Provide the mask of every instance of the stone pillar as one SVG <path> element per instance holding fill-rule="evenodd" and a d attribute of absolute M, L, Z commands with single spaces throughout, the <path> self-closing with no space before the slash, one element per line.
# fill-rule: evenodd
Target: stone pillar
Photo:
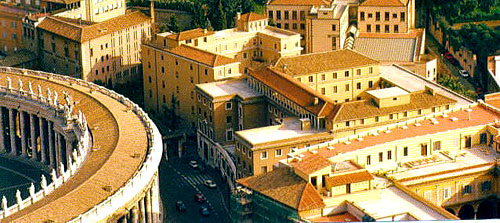
<path fill-rule="evenodd" d="M 62 161 L 61 152 L 62 146 L 62 142 L 63 138 L 57 131 L 53 131 L 55 132 L 56 140 L 56 146 L 55 150 L 56 156 L 56 164 L 59 168 L 59 166 Z"/>
<path fill-rule="evenodd" d="M 46 136 L 46 131 L 43 127 L 43 118 L 41 117 L 39 117 L 39 129 L 40 139 L 41 157 L 41 162 L 45 164 L 47 163 L 46 142 L 45 138 Z"/>
<path fill-rule="evenodd" d="M 143 198 L 139 201 L 140 214 L 140 218 L 141 222 L 145 222 L 146 221 L 146 217 L 145 202 L 145 197 Z"/>
<path fill-rule="evenodd" d="M 0 152 L 5 153 L 6 149 L 5 150 L 4 135 L 5 135 L 4 133 L 3 116 L 3 109 L 4 108 L 0 107 Z"/>
<path fill-rule="evenodd" d="M 162 222 L 160 218 L 162 213 L 162 210 L 160 209 L 161 205 L 160 204 L 161 202 L 159 194 L 159 182 L 158 171 L 157 173 L 154 180 L 150 190 L 151 192 L 151 206 L 153 218 L 153 222 L 158 223 Z"/>
<path fill-rule="evenodd" d="M 132 213 L 131 222 L 134 223 L 139 223 L 139 211 L 137 206 L 134 206 L 132 209 Z"/>
<path fill-rule="evenodd" d="M 38 160 L 38 151 L 36 139 L 35 123 L 34 120 L 34 114 L 31 114 L 30 112 L 30 133 L 31 137 L 32 155 L 31 159 L 36 160 Z"/>
<path fill-rule="evenodd" d="M 9 108 L 9 125 L 10 135 L 11 151 L 11 155 L 17 155 L 16 136 L 16 131 L 15 133 L 16 125 L 15 114 L 15 110 L 11 108 Z"/>
<path fill-rule="evenodd" d="M 49 143 L 49 158 L 50 166 L 55 168 L 56 160 L 54 160 L 55 154 L 55 147 L 54 136 L 53 123 L 47 120 L 47 127 Z"/>
<path fill-rule="evenodd" d="M 63 138 L 65 139 L 66 143 L 66 159 L 68 163 L 67 164 L 68 167 L 70 167 L 69 158 L 73 159 L 72 154 L 73 150 L 72 148 L 72 144 L 73 140 L 68 137 Z"/>
<path fill-rule="evenodd" d="M 27 155 L 27 148 L 26 139 L 25 124 L 26 124 L 24 119 L 24 115 L 22 111 L 19 111 L 20 123 L 21 142 L 21 152 L 22 152 L 21 156 L 26 157 Z"/>
<path fill-rule="evenodd" d="M 147 190 L 149 191 L 146 191 L 145 204 L 147 219 L 147 223 L 152 223 L 152 218 L 151 201 L 151 190 Z"/>

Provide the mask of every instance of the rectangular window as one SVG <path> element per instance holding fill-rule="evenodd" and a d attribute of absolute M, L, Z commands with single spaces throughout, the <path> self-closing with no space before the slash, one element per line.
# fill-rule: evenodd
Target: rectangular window
<path fill-rule="evenodd" d="M 357 69 L 357 75 L 361 75 L 361 69 Z"/>
<path fill-rule="evenodd" d="M 389 33 L 390 32 L 390 28 L 389 25 L 385 25 L 385 33 Z"/>
<path fill-rule="evenodd" d="M 289 29 L 289 25 L 290 24 L 286 23 L 284 24 L 284 28 L 288 30 Z"/>
<path fill-rule="evenodd" d="M 226 129 L 226 141 L 233 141 L 233 131 L 232 129 L 228 129 L 227 131 Z"/>
<path fill-rule="evenodd" d="M 376 116 L 375 119 L 376 122 L 379 122 L 379 116 Z"/>
<path fill-rule="evenodd" d="M 403 156 L 408 156 L 408 147 L 404 147 L 403 150 Z"/>
<path fill-rule="evenodd" d="M 490 191 L 492 187 L 492 182 L 490 181 L 486 181 L 482 183 L 481 184 L 481 191 L 485 192 L 486 191 Z"/>
<path fill-rule="evenodd" d="M 434 143 L 433 150 L 436 151 L 441 150 L 441 141 L 435 141 Z"/>
<path fill-rule="evenodd" d="M 285 11 L 284 14 L 285 20 L 289 20 L 289 11 Z"/>
<path fill-rule="evenodd" d="M 326 89 L 325 88 L 321 88 L 321 94 L 324 95 L 326 94 Z"/>
<path fill-rule="evenodd" d="M 261 159 L 267 159 L 268 158 L 267 153 L 267 151 L 263 151 L 265 152 L 261 152 Z"/>
<path fill-rule="evenodd" d="M 368 84 L 370 89 L 371 88 L 373 87 L 373 81 L 369 81 Z"/>
<path fill-rule="evenodd" d="M 292 11 L 292 18 L 293 20 L 297 20 L 297 11 Z"/>
<path fill-rule="evenodd" d="M 383 162 L 383 152 L 380 152 L 379 155 L 379 162 Z"/>
<path fill-rule="evenodd" d="M 365 20 L 365 13 L 364 12 L 360 12 L 360 20 L 363 21 Z"/>
<path fill-rule="evenodd" d="M 390 13 L 389 12 L 385 12 L 385 21 L 389 21 L 390 17 Z"/>
<path fill-rule="evenodd" d="M 376 21 L 380 21 L 380 12 L 376 12 Z"/>
<path fill-rule="evenodd" d="M 345 71 L 345 77 L 349 77 L 349 71 Z"/>
<path fill-rule="evenodd" d="M 372 156 L 368 155 L 366 160 L 366 164 L 369 165 L 371 165 L 371 157 Z"/>
<path fill-rule="evenodd" d="M 324 81 L 326 80 L 326 75 L 324 74 L 321 75 L 321 80 Z"/>
<path fill-rule="evenodd" d="M 462 190 L 462 195 L 464 195 L 472 193 L 472 186 L 470 185 L 465 185 Z"/>
<path fill-rule="evenodd" d="M 346 127 L 350 127 L 350 121 L 346 121 Z"/>
<path fill-rule="evenodd" d="M 380 31 L 380 25 L 376 25 L 376 32 L 379 33 Z"/>
<path fill-rule="evenodd" d="M 346 84 L 345 87 L 345 91 L 350 91 L 350 89 L 349 84 Z"/>
<path fill-rule="evenodd" d="M 226 110 L 232 110 L 232 102 L 226 102 L 225 106 Z"/>
<path fill-rule="evenodd" d="M 300 29 L 303 30 L 305 30 L 305 24 L 303 23 L 300 24 Z"/>
<path fill-rule="evenodd" d="M 449 199 L 451 197 L 452 193 L 452 188 L 450 187 L 445 187 L 447 188 L 443 188 L 443 199 Z"/>
<path fill-rule="evenodd" d="M 337 79 L 337 73 L 335 71 L 332 75 L 333 80 L 334 79 Z"/>
<path fill-rule="evenodd" d="M 405 21 L 405 12 L 401 12 L 400 21 L 403 22 Z"/>
<path fill-rule="evenodd" d="M 360 90 L 361 88 L 362 87 L 360 82 L 358 83 L 357 84 L 357 89 Z"/>
<path fill-rule="evenodd" d="M 390 149 L 387 153 L 387 158 L 388 160 L 392 160 L 392 152 Z"/>
<path fill-rule="evenodd" d="M 297 30 L 298 28 L 297 23 L 293 23 L 292 25 L 292 29 Z"/>
<path fill-rule="evenodd" d="M 332 24 L 332 31 L 336 31 L 336 25 L 334 24 Z"/>
<path fill-rule="evenodd" d="M 268 12 L 268 17 L 271 19 L 273 19 L 273 12 L 274 11 L 270 10 Z"/>
<path fill-rule="evenodd" d="M 227 124 L 231 124 L 232 122 L 232 116 L 226 116 L 226 122 Z"/>
<path fill-rule="evenodd" d="M 300 19 L 301 21 L 305 21 L 305 11 L 300 11 Z"/>
<path fill-rule="evenodd" d="M 309 76 L 308 78 L 309 82 L 313 82 L 313 76 Z"/>
<path fill-rule="evenodd" d="M 399 33 L 399 26 L 398 25 L 394 25 L 394 31 L 395 33 Z"/>
<path fill-rule="evenodd" d="M 421 156 L 427 156 L 427 144 L 421 144 Z"/>
<path fill-rule="evenodd" d="M 275 157 L 278 157 L 282 156 L 282 150 L 280 149 L 276 149 L 275 152 Z"/>
<path fill-rule="evenodd" d="M 276 18 L 277 20 L 281 20 L 281 11 L 276 11 Z"/>
<path fill-rule="evenodd" d="M 337 86 L 333 86 L 333 93 L 337 93 Z"/>
<path fill-rule="evenodd" d="M 371 25 L 369 24 L 366 25 L 367 31 L 368 32 L 372 32 Z"/>

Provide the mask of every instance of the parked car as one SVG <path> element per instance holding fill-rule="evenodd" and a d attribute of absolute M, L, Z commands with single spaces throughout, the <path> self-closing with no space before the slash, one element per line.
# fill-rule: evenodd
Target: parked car
<path fill-rule="evenodd" d="M 208 207 L 207 207 L 204 205 L 203 204 L 200 208 L 200 212 L 202 216 L 208 216 L 210 215 L 210 211 L 209 211 Z"/>
<path fill-rule="evenodd" d="M 461 76 L 466 78 L 470 76 L 469 75 L 468 71 L 464 70 L 459 70 L 459 72 Z"/>
<path fill-rule="evenodd" d="M 186 210 L 186 206 L 183 201 L 177 201 L 176 204 L 176 209 L 180 212 L 185 212 Z"/>
<path fill-rule="evenodd" d="M 194 160 L 192 160 L 189 162 L 189 166 L 190 166 L 194 169 L 198 168 L 198 162 Z"/>
<path fill-rule="evenodd" d="M 196 195 L 195 193 L 194 200 L 199 203 L 203 203 L 207 200 L 206 199 L 203 194 L 199 193 L 197 193 Z"/>
<path fill-rule="evenodd" d="M 216 188 L 216 186 L 217 186 L 215 182 L 211 180 L 205 180 L 203 184 L 208 187 L 211 188 Z"/>

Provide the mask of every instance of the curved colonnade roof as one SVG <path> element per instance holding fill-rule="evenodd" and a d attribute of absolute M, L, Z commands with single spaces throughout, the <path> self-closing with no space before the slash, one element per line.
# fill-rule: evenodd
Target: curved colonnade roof
<path fill-rule="evenodd" d="M 86 212 L 103 201 L 114 193 L 128 181 L 141 166 L 146 156 L 148 143 L 146 129 L 138 116 L 124 105 L 111 97 L 97 91 L 90 92 L 90 88 L 76 84 L 70 86 L 68 82 L 34 76 L 6 73 L 0 72 L 0 85 L 6 86 L 6 78 L 10 76 L 15 84 L 19 78 L 25 83 L 31 82 L 34 86 L 41 85 L 45 95 L 47 88 L 58 91 L 61 96 L 63 90 L 68 92 L 75 103 L 75 111 L 81 110 L 85 115 L 91 132 L 93 136 L 93 150 L 89 152 L 83 165 L 70 180 L 62 185 L 43 199 L 0 221 L 3 222 L 66 222 Z M 104 190 L 110 186 L 111 190 Z"/>

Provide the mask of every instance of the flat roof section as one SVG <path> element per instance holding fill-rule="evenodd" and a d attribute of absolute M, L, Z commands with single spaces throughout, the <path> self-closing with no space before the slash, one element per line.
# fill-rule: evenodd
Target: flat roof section
<path fill-rule="evenodd" d="M 246 79 L 239 79 L 235 80 L 229 80 L 225 81 L 213 82 L 201 84 L 196 85 L 201 91 L 213 98 L 222 97 L 226 96 L 237 95 L 243 99 L 247 99 L 260 96 L 262 95 L 250 88 L 246 82 Z"/>
<path fill-rule="evenodd" d="M 370 90 L 366 92 L 376 98 L 380 98 L 378 99 L 385 98 L 396 97 L 404 95 L 408 95 L 408 92 L 398 87 L 392 87 L 388 88 L 374 90 Z"/>
<path fill-rule="evenodd" d="M 463 105 L 472 104 L 473 101 L 446 88 L 434 82 L 428 80 L 422 77 L 403 68 L 396 65 L 382 65 L 380 67 L 381 77 L 386 80 L 391 82 L 401 88 L 405 90 L 410 92 L 414 92 L 424 90 L 426 86 L 432 88 L 435 92 L 457 101 L 456 104 L 459 105 Z"/>

